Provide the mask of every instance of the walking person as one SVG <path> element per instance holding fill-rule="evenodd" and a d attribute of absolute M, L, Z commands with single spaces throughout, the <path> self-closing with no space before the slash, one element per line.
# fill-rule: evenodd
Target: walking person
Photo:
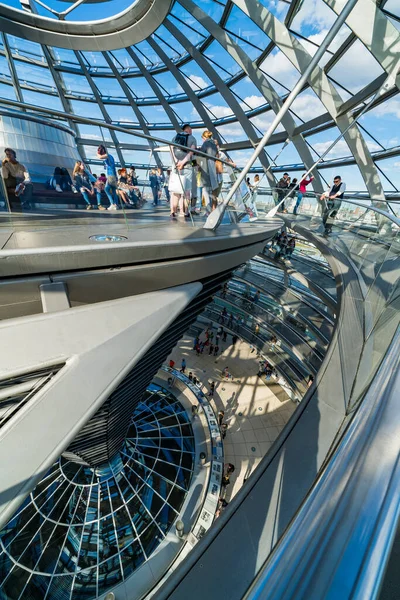
<path fill-rule="evenodd" d="M 185 374 L 186 368 L 186 361 L 184 357 L 181 362 L 181 369 L 180 371 L 184 374 Z"/>
<path fill-rule="evenodd" d="M 321 195 L 320 200 L 325 203 L 325 208 L 323 211 L 322 219 L 325 229 L 323 234 L 328 235 L 332 232 L 332 226 L 342 202 L 346 188 L 346 184 L 342 180 L 340 176 L 335 176 L 332 186 L 330 190 Z"/>
<path fill-rule="evenodd" d="M 235 346 L 238 340 L 238 336 L 236 334 L 232 336 L 232 345 Z"/>
<path fill-rule="evenodd" d="M 213 343 L 210 343 L 209 346 L 209 355 L 212 355 L 214 350 L 214 346 Z"/>
<path fill-rule="evenodd" d="M 295 206 L 293 212 L 294 215 L 297 215 L 297 212 L 303 197 L 304 196 L 306 192 L 306 188 L 314 179 L 313 175 L 308 179 L 303 179 L 305 175 L 306 174 L 302 174 L 302 179 L 299 185 L 299 190 L 297 194 L 297 198 Z"/>
<path fill-rule="evenodd" d="M 215 383 L 213 380 L 210 384 L 210 391 L 208 395 L 208 396 L 212 398 L 214 396 L 215 388 Z"/>
<path fill-rule="evenodd" d="M 217 345 L 215 345 L 214 350 L 214 356 L 217 356 L 219 351 L 219 346 Z"/>
<path fill-rule="evenodd" d="M 117 191 L 118 185 L 117 174 L 116 170 L 115 161 L 112 155 L 108 153 L 106 147 L 103 145 L 99 145 L 97 152 L 97 158 L 103 161 L 103 164 L 106 171 L 107 181 L 105 188 L 105 192 L 109 200 L 110 204 L 107 210 L 118 210 L 118 198 Z"/>
<path fill-rule="evenodd" d="M 153 205 L 154 207 L 158 205 L 159 198 L 160 184 L 156 169 L 152 169 L 150 172 L 149 178 L 150 186 L 152 191 L 153 199 Z"/>
<path fill-rule="evenodd" d="M 223 333 L 223 342 L 226 342 L 227 340 L 227 333 L 225 330 Z"/>
<path fill-rule="evenodd" d="M 171 152 L 175 169 L 175 173 L 171 173 L 169 187 L 171 195 L 171 218 L 175 219 L 178 209 L 178 202 L 180 207 L 180 215 L 189 218 L 189 206 L 193 183 L 193 168 L 192 164 L 193 154 L 192 150 L 197 148 L 197 143 L 195 138 L 192 134 L 192 129 L 190 124 L 184 124 L 182 128 L 182 132 L 177 134 L 173 139 L 173 142 L 185 147 L 184 149 L 171 146 Z M 172 176 L 177 174 L 177 178 Z"/>
<path fill-rule="evenodd" d="M 33 191 L 33 187 L 29 173 L 26 167 L 17 160 L 16 152 L 10 148 L 5 148 L 5 158 L 2 162 L 2 176 L 6 189 L 8 197 L 13 194 L 20 199 L 22 209 L 30 210 Z"/>
<path fill-rule="evenodd" d="M 221 426 L 224 418 L 225 412 L 222 410 L 221 409 L 218 413 L 218 424 L 220 428 Z"/>

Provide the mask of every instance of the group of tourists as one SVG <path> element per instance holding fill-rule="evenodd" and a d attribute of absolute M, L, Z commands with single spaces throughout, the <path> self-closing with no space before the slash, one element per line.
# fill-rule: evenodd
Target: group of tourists
<path fill-rule="evenodd" d="M 294 236 L 288 236 L 285 230 L 281 231 L 278 231 L 272 239 L 271 242 L 271 250 L 275 252 L 274 258 L 278 259 L 282 258 L 287 260 L 291 258 L 296 246 L 296 240 Z"/>
<path fill-rule="evenodd" d="M 196 214 L 201 207 L 203 199 L 206 206 L 206 212 L 210 212 L 218 206 L 218 199 L 221 192 L 223 181 L 224 166 L 221 160 L 228 162 L 232 167 L 236 166 L 219 148 L 218 141 L 213 138 L 213 133 L 207 130 L 202 133 L 202 144 L 199 148 L 190 124 L 184 124 L 181 132 L 174 136 L 172 142 L 180 146 L 171 146 L 171 152 L 173 163 L 168 184 L 170 196 L 171 218 L 175 219 L 179 211 L 180 216 L 188 218 L 191 212 Z M 197 149 L 210 157 L 210 159 L 193 153 Z"/>
<path fill-rule="evenodd" d="M 297 196 L 295 205 L 292 213 L 296 216 L 302 200 L 307 190 L 307 186 L 314 180 L 313 176 L 306 178 L 304 173 L 300 182 L 295 178 L 291 178 L 288 173 L 284 173 L 283 177 L 279 180 L 273 193 L 274 197 L 275 203 L 279 205 L 278 211 L 288 213 L 285 204 L 286 199 L 292 199 Z M 322 204 L 322 219 L 324 227 L 324 233 L 327 235 L 331 233 L 333 223 L 342 202 L 346 189 L 346 185 L 342 180 L 340 175 L 334 177 L 332 186 L 318 198 Z"/>

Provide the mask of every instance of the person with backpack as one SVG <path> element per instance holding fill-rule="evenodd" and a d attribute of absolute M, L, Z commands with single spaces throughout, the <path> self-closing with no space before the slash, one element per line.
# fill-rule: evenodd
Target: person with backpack
<path fill-rule="evenodd" d="M 193 154 L 192 150 L 197 148 L 197 143 L 195 138 L 192 134 L 192 129 L 190 124 L 183 124 L 182 131 L 173 138 L 173 143 L 178 144 L 185 147 L 185 149 L 171 146 L 171 152 L 173 161 L 174 169 L 170 176 L 169 185 L 169 189 L 171 196 L 171 211 L 170 215 L 172 219 L 176 218 L 179 202 L 180 216 L 189 218 L 189 207 L 192 190 L 194 173 L 192 164 L 193 158 Z"/>

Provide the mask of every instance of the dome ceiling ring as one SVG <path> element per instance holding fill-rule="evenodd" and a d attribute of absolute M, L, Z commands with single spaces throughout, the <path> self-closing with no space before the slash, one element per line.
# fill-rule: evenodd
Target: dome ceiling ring
<path fill-rule="evenodd" d="M 10 7 L 0 3 L 0 30 L 9 34 L 42 44 L 75 50 L 92 51 L 115 50 L 141 42 L 153 33 L 162 24 L 170 9 L 172 0 L 134 0 L 129 8 L 122 12 L 106 19 L 82 22 L 59 20 L 46 17 Z"/>

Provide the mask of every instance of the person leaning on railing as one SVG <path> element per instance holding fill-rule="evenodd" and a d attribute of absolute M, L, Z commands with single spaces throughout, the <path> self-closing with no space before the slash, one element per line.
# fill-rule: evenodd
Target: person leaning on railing
<path fill-rule="evenodd" d="M 18 161 L 16 157 L 16 152 L 10 148 L 6 148 L 5 151 L 6 158 L 2 162 L 2 175 L 9 199 L 11 194 L 15 194 L 15 196 L 20 198 L 21 202 L 21 207 L 28 210 L 31 208 L 31 198 L 32 200 L 33 187 L 29 173 L 25 166 Z"/>
<path fill-rule="evenodd" d="M 342 180 L 340 176 L 335 176 L 333 182 L 331 189 L 320 196 L 320 201 L 326 204 L 323 210 L 322 219 L 325 228 L 324 233 L 326 235 L 330 234 L 332 230 L 332 226 L 343 199 L 346 188 L 346 184 Z"/>

